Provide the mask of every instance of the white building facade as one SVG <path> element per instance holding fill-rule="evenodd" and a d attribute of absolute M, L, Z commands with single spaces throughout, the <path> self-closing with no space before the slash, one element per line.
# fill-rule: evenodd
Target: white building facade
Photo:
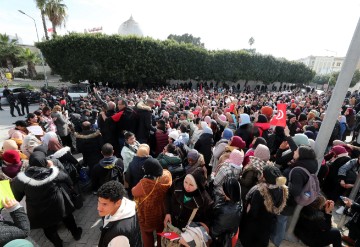
<path fill-rule="evenodd" d="M 308 57 L 300 59 L 298 61 L 303 63 L 308 67 L 314 71 L 319 75 L 323 75 L 330 74 L 334 72 L 338 72 L 340 71 L 342 66 L 345 59 L 345 57 L 324 56 L 308 56 Z"/>

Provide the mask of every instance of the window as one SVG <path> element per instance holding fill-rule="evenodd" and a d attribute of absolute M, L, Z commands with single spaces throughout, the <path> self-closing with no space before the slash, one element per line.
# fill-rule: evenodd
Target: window
<path fill-rule="evenodd" d="M 337 62 L 336 65 L 338 67 L 342 66 L 341 65 L 341 62 Z"/>

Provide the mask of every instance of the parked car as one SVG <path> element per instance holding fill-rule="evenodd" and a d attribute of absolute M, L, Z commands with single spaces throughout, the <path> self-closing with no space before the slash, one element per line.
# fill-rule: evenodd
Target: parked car
<path fill-rule="evenodd" d="M 24 89 L 27 96 L 27 98 L 30 104 L 39 102 L 40 96 L 40 92 L 23 87 L 8 87 L 8 89 L 12 91 L 16 97 Z M 0 90 L 1 104 L 6 105 L 8 104 L 6 97 L 3 97 L 3 92 L 4 88 L 0 88 Z"/>
<path fill-rule="evenodd" d="M 68 88 L 68 95 L 74 100 L 79 100 L 81 95 L 81 97 L 87 97 L 90 92 L 90 86 L 85 84 L 76 84 L 78 85 L 73 85 L 69 87 Z"/>

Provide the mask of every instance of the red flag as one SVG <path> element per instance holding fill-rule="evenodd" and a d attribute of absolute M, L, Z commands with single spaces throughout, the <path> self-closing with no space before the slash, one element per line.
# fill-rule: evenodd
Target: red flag
<path fill-rule="evenodd" d="M 286 104 L 277 104 L 277 112 L 276 116 L 273 117 L 270 122 L 270 125 L 277 126 L 287 127 L 286 126 Z"/>

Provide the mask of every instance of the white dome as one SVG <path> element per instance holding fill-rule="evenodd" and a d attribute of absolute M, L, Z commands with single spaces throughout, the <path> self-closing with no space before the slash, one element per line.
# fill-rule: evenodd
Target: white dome
<path fill-rule="evenodd" d="M 123 35 L 134 35 L 142 37 L 143 35 L 142 31 L 139 25 L 136 21 L 135 22 L 132 16 L 129 19 L 121 24 L 118 30 L 118 34 Z"/>

